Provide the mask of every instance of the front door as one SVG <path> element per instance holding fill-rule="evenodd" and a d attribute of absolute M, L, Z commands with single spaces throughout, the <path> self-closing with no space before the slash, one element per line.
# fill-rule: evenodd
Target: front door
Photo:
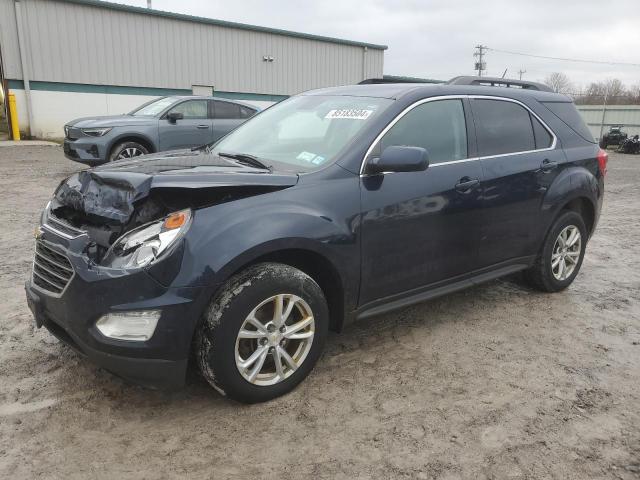
<path fill-rule="evenodd" d="M 484 172 L 484 217 L 479 254 L 482 268 L 535 254 L 540 242 L 540 226 L 542 202 L 546 191 L 558 174 L 559 168 L 565 157 L 561 149 L 555 147 L 554 136 L 540 121 L 537 117 L 521 104 L 507 99 L 490 99 L 478 97 L 470 100 L 475 121 L 478 149 Z"/>
<path fill-rule="evenodd" d="M 428 151 L 430 164 L 426 171 L 365 175 L 361 177 L 362 225 L 362 266 L 360 306 L 379 299 L 443 282 L 476 269 L 482 205 L 482 170 L 480 162 L 468 159 L 470 151 L 465 118 L 465 106 L 462 99 L 432 100 L 418 105 L 397 121 L 382 138 L 367 160 L 379 155 L 387 146 L 402 145 L 423 147 Z"/>
<path fill-rule="evenodd" d="M 213 121 L 209 117 L 207 100 L 203 99 L 185 100 L 176 105 L 167 112 L 159 121 L 159 135 L 160 151 L 194 147 L 213 142 Z M 174 121 L 168 120 L 167 115 L 172 113 L 182 113 L 183 118 Z"/>

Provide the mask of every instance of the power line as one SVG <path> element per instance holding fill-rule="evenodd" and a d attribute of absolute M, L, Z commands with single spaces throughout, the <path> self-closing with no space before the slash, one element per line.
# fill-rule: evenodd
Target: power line
<path fill-rule="evenodd" d="M 557 57 L 538 55 L 492 48 L 490 47 L 483 47 L 487 50 L 508 54 L 522 56 L 545 59 L 554 60 L 574 62 L 583 63 L 588 63 L 608 65 L 620 65 L 640 67 L 640 63 L 618 62 L 602 61 L 581 59 Z"/>

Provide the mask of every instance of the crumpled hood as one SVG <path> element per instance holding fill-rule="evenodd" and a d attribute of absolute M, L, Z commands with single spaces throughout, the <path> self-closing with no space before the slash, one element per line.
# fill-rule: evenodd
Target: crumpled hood
<path fill-rule="evenodd" d="M 254 186 L 256 194 L 277 190 L 295 185 L 298 180 L 298 175 L 284 172 L 271 172 L 242 165 L 204 152 L 185 150 L 144 156 L 129 160 L 115 162 L 73 174 L 61 183 L 55 193 L 53 208 L 66 207 L 90 217 L 100 217 L 111 222 L 124 225 L 130 220 L 138 203 L 150 195 L 152 191 L 162 189 L 185 189 L 185 197 L 191 191 L 204 189 L 208 190 L 226 190 L 243 189 L 243 195 Z"/>
<path fill-rule="evenodd" d="M 149 117 L 125 115 L 116 115 L 114 116 L 107 116 L 85 117 L 74 120 L 66 124 L 68 126 L 78 128 L 97 128 L 108 127 L 131 126 L 139 126 L 152 125 L 157 122 L 157 118 L 153 117 Z"/>

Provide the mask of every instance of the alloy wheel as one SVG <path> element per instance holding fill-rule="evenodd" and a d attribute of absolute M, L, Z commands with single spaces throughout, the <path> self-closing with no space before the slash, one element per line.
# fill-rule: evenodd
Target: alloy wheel
<path fill-rule="evenodd" d="M 247 381 L 255 385 L 263 386 L 274 385 L 288 378 L 301 366 L 311 349 L 315 332 L 315 321 L 311 308 L 302 298 L 292 294 L 279 294 L 266 299 L 254 308 L 244 321 L 238 333 L 235 348 L 235 359 L 238 370 Z"/>
<path fill-rule="evenodd" d="M 561 231 L 556 240 L 551 257 L 551 262 L 552 272 L 556 280 L 563 281 L 570 277 L 578 264 L 580 258 L 582 241 L 580 231 L 575 225 L 569 225 Z"/>
<path fill-rule="evenodd" d="M 122 159 L 126 159 L 143 155 L 142 151 L 136 147 L 127 147 L 120 152 L 116 158 L 118 160 Z"/>

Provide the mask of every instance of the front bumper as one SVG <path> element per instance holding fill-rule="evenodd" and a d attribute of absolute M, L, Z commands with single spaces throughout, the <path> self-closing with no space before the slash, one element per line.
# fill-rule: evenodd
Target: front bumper
<path fill-rule="evenodd" d="M 163 286 L 146 271 L 124 272 L 92 265 L 84 255 L 71 253 L 80 251 L 78 243 L 87 242 L 81 238 L 67 240 L 59 237 L 45 230 L 38 241 L 69 259 L 75 272 L 62 294 L 54 295 L 34 283 L 33 277 L 26 282 L 26 292 L 28 304 L 34 315 L 37 326 L 46 328 L 59 339 L 105 369 L 127 380 L 146 386 L 165 389 L 180 388 L 184 382 L 193 332 L 208 300 L 203 287 L 172 288 Z M 147 341 L 135 341 L 117 340 L 103 336 L 95 325 L 96 321 L 108 312 L 132 310 L 161 310 L 161 315 L 153 336 Z"/>
<path fill-rule="evenodd" d="M 66 157 L 71 160 L 91 165 L 103 163 L 106 161 L 107 149 L 107 145 L 103 137 L 81 137 L 83 138 L 73 139 L 65 138 L 63 145 L 63 150 Z"/>

